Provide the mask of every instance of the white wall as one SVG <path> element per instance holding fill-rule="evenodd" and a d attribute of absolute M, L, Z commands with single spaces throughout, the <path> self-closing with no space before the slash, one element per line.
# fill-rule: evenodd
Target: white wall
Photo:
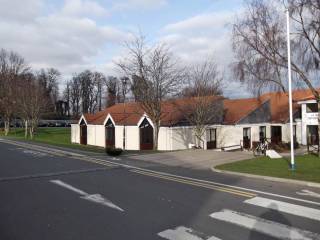
<path fill-rule="evenodd" d="M 171 142 L 172 148 L 170 149 L 174 150 L 187 149 L 189 144 L 195 144 L 195 139 L 192 128 L 190 127 L 173 127 L 175 128 L 171 128 L 171 138 L 172 144 Z"/>
<path fill-rule="evenodd" d="M 301 117 L 302 115 L 301 124 L 301 144 L 306 145 L 307 145 L 307 126 L 310 125 L 318 125 L 318 114 L 320 113 L 308 113 L 306 109 L 307 109 L 306 106 L 307 103 L 316 103 L 316 101 L 312 101 L 312 100 L 310 101 L 300 102 L 301 106 L 301 110 L 302 112 Z"/>
<path fill-rule="evenodd" d="M 167 127 L 160 127 L 159 131 L 158 140 L 158 150 L 167 151 L 172 150 L 171 142 L 170 138 L 171 134 L 171 129 Z"/>
<path fill-rule="evenodd" d="M 243 138 L 243 128 L 247 127 L 251 127 L 251 141 L 259 141 L 259 126 L 266 126 L 266 134 L 267 138 L 271 138 L 271 126 L 282 126 L 282 142 L 290 142 L 290 137 L 289 124 L 276 124 L 262 123 L 260 124 L 229 125 L 218 126 L 214 125 L 209 128 L 217 128 L 217 148 L 235 145 L 239 145 Z M 188 149 L 189 144 L 196 144 L 196 140 L 194 136 L 192 127 L 161 127 L 159 131 L 158 145 L 158 149 L 163 151 L 170 150 L 175 150 Z M 96 146 L 105 147 L 105 127 L 102 125 L 87 125 L 87 144 Z M 140 132 L 138 126 L 126 126 L 126 150 L 140 150 Z M 118 149 L 123 147 L 123 126 L 115 126 L 115 145 Z M 80 143 L 80 126 L 77 124 L 71 124 L 71 142 L 76 143 Z M 297 140 L 300 144 L 303 139 L 303 124 L 298 122 L 297 127 Z M 205 143 L 205 150 L 206 148 L 206 141 Z"/>
<path fill-rule="evenodd" d="M 261 123 L 259 124 L 253 124 L 233 125 L 229 125 L 217 126 L 217 148 L 220 148 L 235 145 L 239 145 L 241 141 L 242 143 L 243 137 L 243 128 L 245 128 L 249 127 L 251 130 L 251 145 L 253 141 L 254 142 L 258 142 L 260 139 L 259 130 L 260 132 L 260 126 L 265 126 L 266 128 L 266 137 L 269 138 L 271 137 L 271 125 L 268 123 Z"/>
<path fill-rule="evenodd" d="M 87 144 L 96 146 L 105 147 L 105 129 L 103 125 L 89 125 L 91 124 L 87 125 Z"/>
<path fill-rule="evenodd" d="M 102 125 L 94 125 L 96 126 L 95 129 L 96 133 L 95 144 L 96 146 L 105 147 L 106 142 L 105 139 L 106 139 L 105 132 L 105 127 Z"/>
<path fill-rule="evenodd" d="M 80 143 L 80 126 L 77 124 L 71 124 L 71 143 Z"/>
<path fill-rule="evenodd" d="M 231 125 L 229 126 L 225 125 L 227 126 L 222 126 L 217 128 L 217 148 L 220 148 L 235 145 L 239 145 L 241 140 L 243 139 L 243 127 L 241 126 L 242 127 Z"/>
<path fill-rule="evenodd" d="M 95 145 L 95 125 L 87 125 L 87 144 L 90 145 Z"/>
<path fill-rule="evenodd" d="M 116 124 L 115 129 L 115 146 L 116 148 L 120 148 L 123 149 L 123 126 L 117 126 Z"/>
<path fill-rule="evenodd" d="M 302 138 L 303 140 L 302 131 L 302 121 L 300 119 L 296 119 L 296 141 L 300 144 L 302 144 Z"/>
<path fill-rule="evenodd" d="M 140 148 L 140 140 L 139 127 L 137 126 L 126 126 L 126 139 L 127 137 L 126 145 L 126 149 L 129 150 L 139 150 Z M 121 147 L 122 149 L 122 144 Z"/>

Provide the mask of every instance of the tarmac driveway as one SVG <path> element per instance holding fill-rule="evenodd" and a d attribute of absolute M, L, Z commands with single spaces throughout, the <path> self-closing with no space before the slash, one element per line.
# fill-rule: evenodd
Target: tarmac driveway
<path fill-rule="evenodd" d="M 240 151 L 230 152 L 226 152 L 211 150 L 180 150 L 182 151 L 165 152 L 140 155 L 131 155 L 130 158 L 132 159 L 158 163 L 170 166 L 182 166 L 187 168 L 202 169 L 210 169 L 214 166 L 226 163 L 233 162 L 241 160 L 253 158 L 252 152 Z"/>

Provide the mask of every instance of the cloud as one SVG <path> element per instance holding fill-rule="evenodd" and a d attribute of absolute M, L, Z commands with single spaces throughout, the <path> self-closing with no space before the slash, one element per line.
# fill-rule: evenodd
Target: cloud
<path fill-rule="evenodd" d="M 43 4 L 41 0 L 30 0 L 26 1 L 16 0 L 0 0 L 0 20 L 6 22 L 10 21 L 19 22 L 28 22 L 33 20 L 39 14 L 39 10 L 43 7 Z"/>
<path fill-rule="evenodd" d="M 212 12 L 214 13 L 209 13 L 198 15 L 176 23 L 170 24 L 164 27 L 165 32 L 166 31 L 175 32 L 179 31 L 180 33 L 181 31 L 188 32 L 196 30 L 198 32 L 206 29 L 207 31 L 220 29 L 225 27 L 230 24 L 233 18 L 234 13 L 232 12 Z"/>
<path fill-rule="evenodd" d="M 109 57 L 108 52 L 104 52 L 108 46 L 117 44 L 130 37 L 129 34 L 111 26 L 107 25 L 100 25 L 94 20 L 83 16 L 85 13 L 85 7 L 91 6 L 92 2 L 88 1 L 73 1 L 64 3 L 62 8 L 50 13 L 46 15 L 40 15 L 44 12 L 38 7 L 36 12 L 34 9 L 26 7 L 26 11 L 30 13 L 30 16 L 23 16 L 22 12 L 18 11 L 16 16 L 11 10 L 11 4 L 4 5 L 10 13 L 11 18 L 4 21 L 0 21 L 0 47 L 7 49 L 14 50 L 24 57 L 29 64 L 36 69 L 43 67 L 53 67 L 57 68 L 65 75 L 69 75 L 73 72 L 77 71 L 81 71 L 89 67 L 95 67 L 97 56 Z M 99 8 L 98 5 L 92 4 L 95 6 L 94 15 L 101 14 L 105 11 Z M 35 6 L 41 5 L 41 1 L 31 0 L 29 2 Z M 72 5 L 77 7 L 73 11 L 69 10 Z M 22 23 L 21 20 L 28 18 L 28 20 Z M 1 11 L 6 12 L 1 6 Z"/>
<path fill-rule="evenodd" d="M 191 64 L 202 62 L 207 59 L 212 59 L 218 64 L 219 68 L 225 75 L 224 92 L 226 96 L 235 97 L 243 96 L 244 97 L 250 96 L 243 86 L 238 81 L 234 80 L 232 75 L 230 72 L 230 65 L 234 60 L 231 41 L 231 30 L 232 22 L 236 13 L 235 11 L 225 11 L 223 12 L 213 12 L 202 14 L 177 22 L 166 25 L 160 32 L 160 41 L 165 42 L 171 49 L 183 62 Z M 241 88 L 241 91 L 236 91 Z"/>
<path fill-rule="evenodd" d="M 96 16 L 98 17 L 110 15 L 106 9 L 96 2 L 88 0 L 69 0 L 65 2 L 65 4 L 62 9 L 61 14 L 69 16 L 75 16 L 79 17 L 84 16 Z"/>
<path fill-rule="evenodd" d="M 164 6 L 168 4 L 167 0 L 118 0 L 113 6 L 113 10 L 117 10 L 140 9 L 156 9 Z"/>
<path fill-rule="evenodd" d="M 231 43 L 230 41 L 231 37 L 231 25 L 233 17 L 235 13 L 230 11 L 231 12 L 215 12 L 198 15 L 175 23 L 169 24 L 163 28 L 161 40 L 167 43 L 174 51 L 174 52 L 187 61 L 200 61 L 210 56 L 214 55 L 218 62 L 227 65 L 232 58 Z"/>

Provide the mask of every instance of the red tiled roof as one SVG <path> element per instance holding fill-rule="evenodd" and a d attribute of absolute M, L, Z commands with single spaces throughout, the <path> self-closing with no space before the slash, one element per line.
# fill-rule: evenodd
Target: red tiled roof
<path fill-rule="evenodd" d="M 233 99 L 223 99 L 224 113 L 224 117 L 223 124 L 237 124 L 242 119 L 260 107 L 265 103 L 269 102 L 270 106 L 271 122 L 276 123 L 283 123 L 288 121 L 289 117 L 289 108 L 288 93 L 278 92 L 272 92 L 261 95 L 259 98 Z M 109 113 L 117 125 L 137 125 L 144 113 L 142 108 L 138 102 L 130 102 L 128 103 L 123 103 L 117 104 L 95 114 L 85 114 L 84 117 L 89 124 L 93 124 L 102 125 Z M 162 105 L 161 126 L 171 126 L 184 121 L 185 119 L 184 113 L 180 110 L 185 106 L 194 102 L 195 98 L 187 98 L 168 101 L 164 101 Z M 309 90 L 295 90 L 293 93 L 293 109 L 295 113 L 299 108 L 297 101 L 307 98 L 312 97 L 312 92 Z M 215 96 L 214 99 L 222 99 L 222 96 Z"/>
<path fill-rule="evenodd" d="M 265 100 L 254 98 L 248 98 L 246 99 L 228 99 L 224 100 L 224 119 L 223 123 L 226 124 L 235 124 L 259 107 L 267 100 Z"/>
<path fill-rule="evenodd" d="M 270 99 L 271 117 L 272 122 L 287 122 L 289 119 L 289 97 L 287 91 L 286 93 L 280 92 L 271 92 L 273 93 L 268 93 L 261 96 L 262 99 Z M 296 102 L 300 100 L 298 99 L 303 99 L 304 97 L 309 96 L 312 94 L 311 90 L 304 89 L 302 90 L 296 90 L 292 92 L 293 108 L 293 113 L 294 113 L 301 108 L 299 106 Z"/>

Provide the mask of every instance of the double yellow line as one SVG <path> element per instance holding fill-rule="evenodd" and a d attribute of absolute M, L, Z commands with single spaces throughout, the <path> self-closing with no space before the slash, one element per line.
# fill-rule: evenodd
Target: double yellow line
<path fill-rule="evenodd" d="M 138 174 L 153 177 L 167 180 L 181 183 L 185 184 L 204 188 L 219 191 L 228 193 L 244 197 L 251 198 L 256 196 L 257 195 L 249 192 L 243 191 L 242 191 L 235 189 L 231 187 L 222 187 L 214 183 L 206 182 L 207 183 L 194 179 L 196 180 L 188 179 L 183 177 L 177 176 L 172 176 L 160 173 L 157 173 L 152 171 L 136 169 L 131 169 L 130 171 Z M 113 167 L 118 166 L 120 165 L 115 163 L 115 164 L 98 159 L 87 157 L 79 157 L 73 156 L 69 158 L 71 158 L 92 163 L 94 163 L 105 166 L 109 167 Z M 22 146 L 13 142 L 12 144 L 18 146 L 51 154 L 57 156 L 65 156 L 65 154 L 55 152 L 51 152 L 43 149 L 39 150 L 39 149 L 28 146 Z"/>
<path fill-rule="evenodd" d="M 84 157 L 70 157 L 77 160 L 93 163 L 95 163 L 101 165 L 107 166 L 110 167 L 114 167 L 119 165 L 115 164 L 114 164 L 106 162 L 107 161 L 92 158 Z"/>
<path fill-rule="evenodd" d="M 251 198 L 256 196 L 257 195 L 249 192 L 241 191 L 232 188 L 226 187 L 222 187 L 218 186 L 213 183 L 212 184 L 200 182 L 201 181 L 191 180 L 185 179 L 181 177 L 175 177 L 163 174 L 155 173 L 147 171 L 133 169 L 130 171 L 139 174 L 153 177 L 167 180 L 177 182 L 194 186 L 201 187 L 213 190 L 215 190 L 232 194 L 244 197 Z"/>

